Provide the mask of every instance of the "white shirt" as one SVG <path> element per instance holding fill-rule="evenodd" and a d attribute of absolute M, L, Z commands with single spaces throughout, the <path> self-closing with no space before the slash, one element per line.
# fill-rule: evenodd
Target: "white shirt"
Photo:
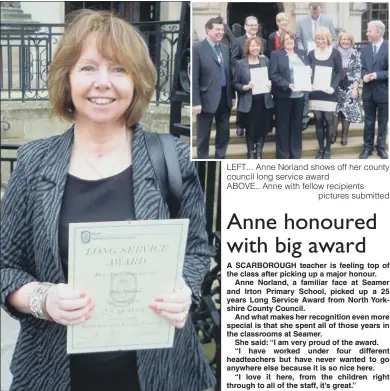
<path fill-rule="evenodd" d="M 381 46 L 384 41 L 383 38 L 377 43 L 376 44 L 372 44 L 373 46 L 375 45 L 377 49 L 376 52 L 377 54 L 379 51 Z M 372 49 L 373 51 L 373 48 Z"/>
<path fill-rule="evenodd" d="M 312 32 L 313 40 L 315 40 L 315 33 L 316 32 L 315 27 L 317 22 L 317 31 L 320 27 L 320 22 L 321 14 L 316 21 L 312 19 L 312 17 L 310 16 L 312 28 Z"/>

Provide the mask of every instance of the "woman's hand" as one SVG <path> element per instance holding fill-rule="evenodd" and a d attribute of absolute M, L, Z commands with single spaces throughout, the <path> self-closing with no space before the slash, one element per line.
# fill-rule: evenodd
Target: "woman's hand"
<path fill-rule="evenodd" d="M 56 284 L 49 288 L 46 299 L 45 308 L 48 315 L 57 323 L 64 325 L 75 325 L 86 321 L 91 318 L 94 305 L 91 298 L 88 297 L 85 292 L 75 290 L 66 284 Z"/>
<path fill-rule="evenodd" d="M 289 88 L 294 92 L 295 90 L 295 86 L 293 84 L 289 84 Z"/>
<path fill-rule="evenodd" d="M 251 84 L 245 85 L 243 86 L 243 90 L 247 91 L 250 90 L 251 90 L 255 87 L 254 84 L 250 83 Z"/>
<path fill-rule="evenodd" d="M 267 88 L 270 90 L 271 90 L 272 84 L 271 80 L 270 82 L 269 80 L 266 84 Z"/>
<path fill-rule="evenodd" d="M 358 94 L 358 93 L 357 89 L 353 89 L 352 92 L 351 97 L 353 98 L 351 99 L 356 99 Z"/>
<path fill-rule="evenodd" d="M 164 317 L 173 325 L 177 328 L 180 329 L 184 327 L 188 314 L 189 309 L 191 304 L 191 291 L 189 287 L 184 282 L 183 278 L 181 278 L 179 290 L 171 294 L 164 295 L 158 298 L 156 298 L 154 303 L 149 305 L 149 308 L 153 309 L 155 312 Z"/>

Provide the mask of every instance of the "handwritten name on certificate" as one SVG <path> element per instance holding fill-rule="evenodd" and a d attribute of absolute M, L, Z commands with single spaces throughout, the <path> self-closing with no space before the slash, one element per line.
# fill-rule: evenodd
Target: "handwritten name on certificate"
<path fill-rule="evenodd" d="M 255 95 L 265 93 L 269 93 L 270 91 L 266 84 L 269 82 L 268 74 L 268 70 L 267 67 L 260 67 L 258 68 L 254 68 L 250 69 L 251 83 L 254 84 L 254 88 L 252 90 L 252 94 Z"/>
<path fill-rule="evenodd" d="M 124 350 L 168 348 L 173 346 L 174 334 L 174 326 L 147 306 L 157 297 L 173 292 L 182 275 L 189 219 L 173 219 L 171 220 L 130 221 L 95 223 L 77 223 L 69 225 L 69 284 L 72 288 L 85 291 L 93 300 L 95 308 L 91 319 L 81 325 L 67 326 L 67 354 Z"/>
<path fill-rule="evenodd" d="M 313 90 L 325 90 L 331 86 L 331 82 L 333 70 L 332 67 L 320 66 L 315 66 L 314 75 L 313 86 Z"/>

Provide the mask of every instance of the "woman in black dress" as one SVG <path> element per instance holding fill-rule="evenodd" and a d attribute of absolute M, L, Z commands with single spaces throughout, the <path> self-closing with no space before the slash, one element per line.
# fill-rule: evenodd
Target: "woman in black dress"
<path fill-rule="evenodd" d="M 272 84 L 272 93 L 275 102 L 276 124 L 276 159 L 300 159 L 302 155 L 302 121 L 304 106 L 304 92 L 297 90 L 294 84 L 295 77 L 295 72 L 299 72 L 302 68 L 309 65 L 307 56 L 305 51 L 294 49 L 295 45 L 295 34 L 288 30 L 281 33 L 281 46 L 284 50 L 278 51 L 276 50 L 272 52 L 270 62 L 270 73 Z"/>
<path fill-rule="evenodd" d="M 238 100 L 237 109 L 242 115 L 246 131 L 247 155 L 248 159 L 262 159 L 262 153 L 265 137 L 267 133 L 267 125 L 270 113 L 268 110 L 273 107 L 272 97 L 269 93 L 253 94 L 252 90 L 256 87 L 251 81 L 251 70 L 258 68 L 266 67 L 268 76 L 268 59 L 262 53 L 262 40 L 256 36 L 245 41 L 244 52 L 245 57 L 237 62 L 235 67 L 233 84 L 238 92 Z M 268 87 L 270 90 L 271 84 L 269 81 Z"/>
<path fill-rule="evenodd" d="M 316 48 L 310 52 L 308 56 L 312 72 L 312 77 L 314 82 L 317 65 L 318 66 L 331 68 L 331 75 L 330 86 L 323 90 L 316 90 L 316 86 L 313 84 L 313 90 L 309 95 L 309 110 L 312 110 L 315 116 L 317 139 L 320 146 L 315 159 L 330 159 L 331 155 L 331 147 L 334 130 L 334 116 L 338 99 L 337 96 L 337 91 L 341 78 L 342 62 L 340 52 L 332 47 L 332 37 L 329 29 L 325 27 L 320 27 L 315 35 Z"/>
<path fill-rule="evenodd" d="M 342 61 L 342 74 L 340 83 L 338 89 L 338 101 L 336 109 L 336 115 L 335 130 L 332 142 L 336 142 L 337 138 L 337 130 L 339 122 L 341 121 L 342 128 L 341 145 L 347 145 L 348 141 L 348 135 L 350 123 L 358 123 L 362 122 L 362 112 L 360 103 L 358 99 L 358 90 L 361 77 L 361 67 L 360 53 L 353 48 L 354 44 L 354 37 L 346 31 L 342 31 L 339 35 L 338 40 L 338 49 L 341 55 Z"/>

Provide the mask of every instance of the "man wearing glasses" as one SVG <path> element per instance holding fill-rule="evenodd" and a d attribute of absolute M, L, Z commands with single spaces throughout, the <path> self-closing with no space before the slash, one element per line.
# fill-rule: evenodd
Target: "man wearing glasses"
<path fill-rule="evenodd" d="M 231 61 L 233 73 L 236 62 L 244 57 L 244 45 L 246 40 L 253 37 L 256 37 L 259 29 L 259 25 L 258 20 L 255 16 L 249 16 L 245 19 L 245 23 L 244 27 L 246 32 L 247 33 L 235 39 L 232 46 L 231 57 Z M 244 129 L 242 125 L 242 121 L 241 117 L 237 111 L 236 121 L 237 133 L 238 136 L 244 136 Z M 263 48 L 263 54 L 267 56 L 267 41 L 261 37 L 262 44 Z"/>

